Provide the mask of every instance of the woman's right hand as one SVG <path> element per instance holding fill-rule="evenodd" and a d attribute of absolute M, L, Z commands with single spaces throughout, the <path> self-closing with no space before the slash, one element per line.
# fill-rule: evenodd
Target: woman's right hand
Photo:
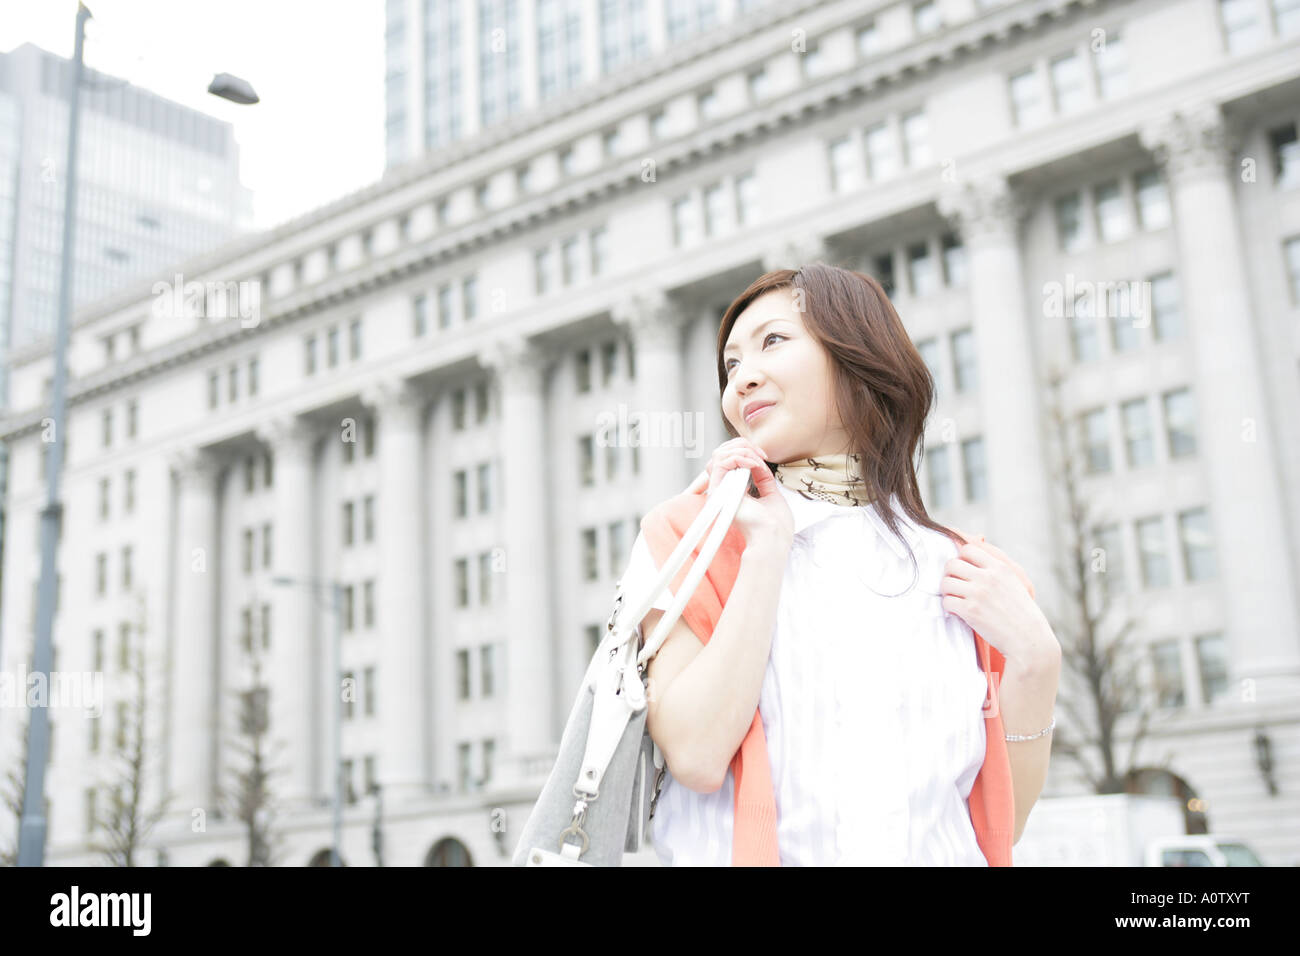
<path fill-rule="evenodd" d="M 756 544 L 776 546 L 782 553 L 788 552 L 793 540 L 793 516 L 764 457 L 764 451 L 746 438 L 738 437 L 721 444 L 714 450 L 704 471 L 692 482 L 687 491 L 693 493 L 711 492 L 726 472 L 738 468 L 747 469 L 758 492 L 757 498 L 748 492 L 742 498 L 733 522 L 740 530 L 748 548 Z"/>

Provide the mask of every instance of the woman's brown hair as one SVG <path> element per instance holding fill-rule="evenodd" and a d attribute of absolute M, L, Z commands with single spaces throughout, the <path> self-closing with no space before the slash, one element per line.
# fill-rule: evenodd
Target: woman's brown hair
<path fill-rule="evenodd" d="M 934 398 L 934 379 L 880 284 L 869 275 L 818 262 L 796 269 L 773 270 L 759 277 L 730 304 L 723 316 L 717 340 L 717 368 L 721 395 L 728 382 L 723 351 L 738 316 L 757 298 L 773 290 L 791 289 L 808 332 L 827 350 L 832 362 L 835 400 L 853 451 L 860 456 L 862 477 L 871 500 L 885 503 L 896 493 L 901 507 L 916 524 L 942 533 L 960 547 L 966 542 L 960 535 L 930 518 L 920 495 L 914 464 L 918 448 L 924 455 L 924 425 Z M 893 509 L 886 506 L 876 509 L 888 527 L 908 548 Z M 731 437 L 740 437 L 723 414 L 723 425 Z"/>

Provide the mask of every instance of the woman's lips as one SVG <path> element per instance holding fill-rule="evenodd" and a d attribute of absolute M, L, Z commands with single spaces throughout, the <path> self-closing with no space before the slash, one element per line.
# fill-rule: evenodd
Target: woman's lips
<path fill-rule="evenodd" d="M 768 404 L 759 407 L 747 415 L 745 419 L 747 424 L 751 424 L 774 406 L 774 404 Z"/>

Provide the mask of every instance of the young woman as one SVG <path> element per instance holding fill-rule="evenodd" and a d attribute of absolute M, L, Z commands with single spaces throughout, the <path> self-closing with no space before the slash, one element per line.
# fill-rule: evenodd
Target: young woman
<path fill-rule="evenodd" d="M 971 542 L 927 517 L 913 465 L 933 395 L 932 377 L 879 284 L 864 274 L 818 264 L 762 275 L 726 310 L 717 340 L 721 409 L 729 435 L 685 493 L 706 494 L 730 468 L 749 469 L 754 483 L 733 520 L 745 540 L 737 577 L 711 635 L 696 635 L 682 617 L 651 662 L 647 728 L 665 757 L 666 770 L 653 821 L 653 845 L 665 865 L 731 865 L 740 805 L 746 842 L 761 811 L 738 800 L 733 760 L 759 714 L 774 801 L 780 865 L 988 865 L 966 804 L 986 756 L 985 699 L 991 685 L 976 655 L 972 629 L 1006 658 L 997 700 L 1009 744 L 1017 840 L 1045 779 L 1061 650 L 1019 567 L 993 545 Z M 647 544 L 644 520 L 622 581 L 625 592 L 645 593 L 659 566 Z M 667 588 L 641 622 L 642 635 L 651 635 L 673 595 Z"/>

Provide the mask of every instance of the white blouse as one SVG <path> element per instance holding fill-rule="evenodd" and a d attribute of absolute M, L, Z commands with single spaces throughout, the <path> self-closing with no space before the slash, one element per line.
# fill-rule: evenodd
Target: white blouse
<path fill-rule="evenodd" d="M 919 565 L 916 573 L 904 547 L 871 506 L 853 508 L 808 498 L 778 484 L 793 513 L 795 534 L 783 580 L 759 706 L 775 788 L 781 865 L 988 865 L 977 842 L 966 801 L 986 755 L 984 704 L 987 686 L 969 625 L 943 609 L 939 592 L 944 564 L 957 555 L 956 545 L 942 534 L 914 524 L 893 497 L 893 505 Z M 653 846 L 663 865 L 730 865 L 735 776 L 730 768 L 722 788 L 703 795 L 680 785 L 666 769 L 652 825 Z M 640 532 L 622 580 L 625 594 L 644 594 L 658 570 Z M 667 588 L 653 606 L 666 611 L 672 596 Z"/>

